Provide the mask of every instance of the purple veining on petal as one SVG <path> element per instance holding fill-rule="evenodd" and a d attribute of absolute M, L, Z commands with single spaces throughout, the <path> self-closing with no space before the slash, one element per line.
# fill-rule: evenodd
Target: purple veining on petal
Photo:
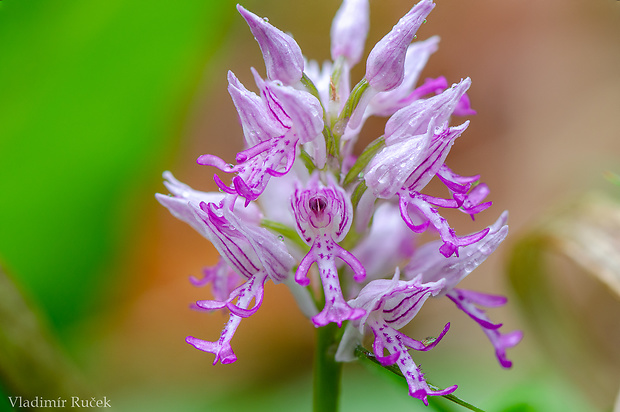
<path fill-rule="evenodd" d="M 156 194 L 157 200 L 163 205 L 168 208 L 173 215 L 189 224 L 196 230 L 204 236 L 208 238 L 208 234 L 209 230 L 202 220 L 197 217 L 195 212 L 201 203 L 211 203 L 218 204 L 224 200 L 225 196 L 223 193 L 215 192 L 201 192 L 193 189 L 175 179 L 170 172 L 165 172 L 163 177 L 167 180 L 163 182 L 174 196 L 168 196 Z M 262 216 L 260 210 L 254 205 L 250 205 L 245 208 L 234 205 L 234 212 L 244 221 L 249 224 L 258 224 Z"/>
<path fill-rule="evenodd" d="M 394 307 L 390 308 L 386 304 L 383 309 L 384 316 L 383 317 L 386 323 L 391 324 L 403 322 L 403 320 L 408 320 L 413 318 L 424 302 L 427 298 L 426 294 L 431 293 L 429 287 L 422 287 L 417 288 L 406 296 L 399 299 Z M 403 292 L 400 290 L 395 290 L 385 297 L 389 298 Z"/>
<path fill-rule="evenodd" d="M 324 126 L 323 119 L 323 109 L 318 99 L 306 91 L 294 89 L 294 87 L 278 85 L 274 82 L 269 85 L 269 89 L 281 106 L 283 110 L 290 119 L 295 130 L 296 137 L 303 143 L 307 143 L 315 139 L 322 131 Z"/>
<path fill-rule="evenodd" d="M 434 282 L 421 283 L 421 276 L 409 281 L 399 281 L 399 270 L 397 269 L 392 280 L 378 280 L 372 281 L 364 287 L 357 298 L 350 302 L 352 306 L 359 307 L 375 312 L 380 312 L 382 317 L 385 321 L 390 323 L 392 328 L 399 329 L 410 322 L 416 315 L 421 308 L 423 304 L 430 296 L 434 296 L 441 292 L 445 283 L 444 279 Z M 366 321 L 362 318 L 362 322 Z"/>
<path fill-rule="evenodd" d="M 368 164 L 364 177 L 368 186 L 377 197 L 388 198 L 392 197 L 403 187 L 417 191 L 422 190 L 435 174 L 439 172 L 454 142 L 468 127 L 469 121 L 457 127 L 445 127 L 459 96 L 463 94 L 470 84 L 470 79 L 466 79 L 439 95 L 422 102 L 416 102 L 396 112 L 386 123 L 385 134 L 385 146 Z"/>
<path fill-rule="evenodd" d="M 263 267 L 270 277 L 277 282 L 283 280 L 288 274 L 294 262 L 293 258 L 288 252 L 285 245 L 273 234 L 251 222 L 245 221 L 224 202 L 218 205 L 211 203 L 202 203 L 194 211 L 197 218 L 204 222 L 206 229 L 206 235 L 230 266 L 248 279 Z"/>
<path fill-rule="evenodd" d="M 376 155 L 371 160 L 366 168 L 364 175 L 364 179 L 368 187 L 376 197 L 389 199 L 395 195 L 404 185 L 408 177 L 413 174 L 418 166 L 422 163 L 432 139 L 433 131 L 429 131 L 419 135 L 414 136 L 396 145 L 390 145 L 385 147 Z"/>
<path fill-rule="evenodd" d="M 417 136 L 388 146 L 373 158 L 368 167 L 365 176 L 366 183 L 376 196 L 389 198 L 394 194 L 398 195 L 401 215 L 406 224 L 416 233 L 424 231 L 429 224 L 436 228 L 445 243 L 439 248 L 446 257 L 458 253 L 458 248 L 475 242 L 487 234 L 484 230 L 475 234 L 458 238 L 448 223 L 438 212 L 436 207 L 457 208 L 473 216 L 489 207 L 490 203 L 478 204 L 487 194 L 486 186 L 481 186 L 469 196 L 459 192 L 469 188 L 469 184 L 463 185 L 468 179 L 456 175 L 444 166 L 444 162 L 451 146 L 467 127 L 468 122 L 458 127 L 447 128 L 439 132 L 433 131 L 436 120 L 435 118 L 428 126 L 426 135 Z M 446 199 L 425 195 L 420 192 L 436 174 L 442 174 L 441 178 L 447 182 L 459 194 L 450 199 Z M 408 213 L 414 208 L 424 220 L 422 223 L 415 224 Z M 413 142 L 415 151 L 406 150 Z M 402 179 L 406 172 L 408 177 Z M 399 163 L 394 162 L 397 158 Z"/>
<path fill-rule="evenodd" d="M 361 282 L 366 276 L 365 267 L 350 253 L 336 243 L 343 239 L 350 227 L 352 218 L 352 206 L 347 194 L 330 178 L 329 186 L 324 186 L 319 180 L 319 175 L 314 173 L 305 189 L 298 187 L 291 198 L 291 206 L 296 219 L 296 229 L 304 241 L 311 246 L 310 251 L 304 256 L 299 265 L 295 275 L 296 282 L 303 286 L 307 286 L 310 282 L 306 275 L 311 267 L 316 261 L 323 286 L 326 301 L 324 309 L 312 319 L 316 326 L 323 326 L 331 322 L 341 325 L 343 321 L 357 319 L 366 314 L 364 310 L 351 308 L 346 302 L 342 294 L 336 262 L 336 258 L 342 260 L 352 269 L 354 280 Z"/>
<path fill-rule="evenodd" d="M 256 255 L 251 248 L 247 240 L 242 237 L 239 232 L 224 219 L 221 211 L 223 207 L 210 203 L 208 204 L 204 202 L 200 204 L 200 209 L 195 211 L 196 215 L 205 225 L 208 228 L 207 235 L 209 239 L 231 267 L 235 268 L 237 272 L 246 277 L 249 278 L 260 269 L 260 263 Z"/>
<path fill-rule="evenodd" d="M 245 138 L 246 147 L 251 148 L 271 138 L 283 135 L 288 128 L 284 126 L 269 108 L 264 98 L 246 89 L 244 85 L 239 81 L 233 73 L 229 71 L 228 76 L 229 85 L 228 90 L 237 110 L 244 134 Z M 236 159 L 241 163 L 243 160 Z"/>
<path fill-rule="evenodd" d="M 265 81 L 253 70 L 257 86 L 260 90 L 260 98 L 244 89 L 240 83 L 230 76 L 231 84 L 229 88 L 237 106 L 248 145 L 255 144 L 238 153 L 236 157 L 237 165 L 233 165 L 214 155 L 208 154 L 199 157 L 196 163 L 215 167 L 226 173 L 236 174 L 230 186 L 225 185 L 217 174 L 214 178 L 216 183 L 221 190 L 229 194 L 236 194 L 245 198 L 245 204 L 257 199 L 263 192 L 271 177 L 282 177 L 290 171 L 295 160 L 298 142 L 307 143 L 320 136 L 323 129 L 323 111 L 319 101 L 310 93 L 287 86 L 275 81 Z M 271 122 L 271 127 L 260 127 L 266 122 Z"/>

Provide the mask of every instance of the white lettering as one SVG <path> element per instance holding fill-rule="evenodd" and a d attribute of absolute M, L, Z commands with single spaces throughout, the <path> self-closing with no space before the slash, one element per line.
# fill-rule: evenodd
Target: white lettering
<path fill-rule="evenodd" d="M 56 399 L 45 399 L 44 397 L 36 396 L 32 399 L 25 399 L 21 396 L 9 396 L 7 397 L 12 408 L 18 408 L 22 409 L 33 408 L 65 408 L 67 404 L 68 399 L 63 399 L 61 396 Z M 110 401 L 106 396 L 99 399 L 95 397 L 91 397 L 90 399 L 81 399 L 77 396 L 72 396 L 70 406 L 72 408 L 111 408 Z"/>
<path fill-rule="evenodd" d="M 18 399 L 19 401 L 19 405 L 21 409 L 21 401 L 22 397 L 21 396 L 13 397 L 10 396 L 8 397 L 12 407 L 15 407 L 17 403 Z"/>

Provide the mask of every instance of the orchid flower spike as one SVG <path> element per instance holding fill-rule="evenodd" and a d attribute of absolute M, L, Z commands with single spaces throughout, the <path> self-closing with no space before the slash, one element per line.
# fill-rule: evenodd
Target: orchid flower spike
<path fill-rule="evenodd" d="M 186 342 L 198 349 L 215 355 L 214 363 L 230 364 L 238 359 L 230 344 L 242 320 L 252 316 L 262 305 L 268 280 L 291 291 L 299 310 L 319 331 L 319 351 L 328 339 L 338 362 L 355 360 L 355 348 L 372 336 L 372 353 L 383 366 L 397 365 L 406 380 L 410 395 L 428 405 L 428 397 L 452 394 L 456 385 L 441 390 L 429 385 L 410 351 L 429 351 L 438 345 L 449 330 L 450 323 L 438 325 L 436 339 L 416 340 L 406 335 L 403 328 L 413 322 L 425 301 L 446 296 L 480 326 L 491 342 L 501 367 L 512 366 L 505 353 L 522 338 L 521 332 L 499 333 L 501 324 L 490 321 L 484 309 L 505 304 L 506 298 L 462 289 L 457 284 L 494 252 L 507 235 L 506 213 L 495 224 L 463 237 L 442 214 L 441 209 L 455 209 L 473 218 L 491 206 L 489 187 L 476 175 L 460 175 L 446 164 L 449 152 L 468 127 L 469 120 L 452 121 L 454 117 L 475 115 L 468 94 L 472 82 L 467 76 L 451 86 L 444 76 L 421 79 L 420 74 L 440 43 L 437 36 L 414 42 L 416 33 L 436 4 L 431 0 L 421 0 L 369 51 L 364 78 L 352 83 L 352 67 L 363 59 L 369 24 L 369 0 L 343 0 L 331 24 L 331 59 L 320 64 L 304 57 L 296 40 L 238 4 L 237 8 L 258 43 L 265 62 L 266 77 L 251 68 L 254 84 L 246 87 L 233 72 L 228 72 L 228 91 L 237 112 L 244 145 L 231 163 L 211 153 L 199 156 L 196 163 L 217 168 L 213 178 L 219 191 L 202 193 L 175 179 L 170 172 L 164 172 L 164 184 L 171 195 L 156 194 L 156 199 L 176 217 L 190 225 L 212 243 L 220 257 L 203 270 L 203 276 L 189 278 L 195 286 L 210 285 L 211 298 L 196 301 L 190 308 L 203 312 L 222 311 L 228 319 L 215 342 L 188 335 Z M 367 147 L 356 147 L 369 116 L 387 117 L 383 136 L 369 136 Z M 446 195 L 429 195 L 424 191 L 434 177 L 444 184 Z M 430 228 L 435 239 L 425 243 L 419 234 Z M 319 383 L 332 382 L 324 376 L 314 380 Z"/>

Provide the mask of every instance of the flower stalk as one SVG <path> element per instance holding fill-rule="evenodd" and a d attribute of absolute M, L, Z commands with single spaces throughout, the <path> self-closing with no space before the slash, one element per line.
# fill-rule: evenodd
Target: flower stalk
<path fill-rule="evenodd" d="M 316 328 L 316 340 L 313 370 L 313 412 L 335 412 L 339 410 L 339 397 L 341 385 L 342 363 L 335 360 L 335 356 L 341 331 L 334 322 L 322 327 Z"/>

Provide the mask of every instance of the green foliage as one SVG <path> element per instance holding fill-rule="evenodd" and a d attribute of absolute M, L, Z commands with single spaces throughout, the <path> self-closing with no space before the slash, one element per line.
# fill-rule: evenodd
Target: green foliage
<path fill-rule="evenodd" d="M 380 136 L 380 137 L 376 139 L 367 146 L 346 175 L 343 183 L 345 186 L 355 181 L 370 161 L 385 145 L 385 140 L 384 136 Z"/>
<path fill-rule="evenodd" d="M 42 306 L 58 329 L 74 321 L 86 311 L 109 273 L 109 264 L 130 239 L 131 219 L 139 217 L 138 206 L 152 197 L 152 187 L 145 183 L 159 178 L 163 158 L 178 139 L 186 113 L 208 60 L 221 38 L 234 12 L 234 3 L 187 0 L 181 3 L 128 1 L 66 1 L 58 2 L 5 0 L 0 11 L 0 47 L 2 53 L 0 69 L 0 151 L 2 158 L 0 173 L 4 194 L 0 207 L 0 259 Z"/>

